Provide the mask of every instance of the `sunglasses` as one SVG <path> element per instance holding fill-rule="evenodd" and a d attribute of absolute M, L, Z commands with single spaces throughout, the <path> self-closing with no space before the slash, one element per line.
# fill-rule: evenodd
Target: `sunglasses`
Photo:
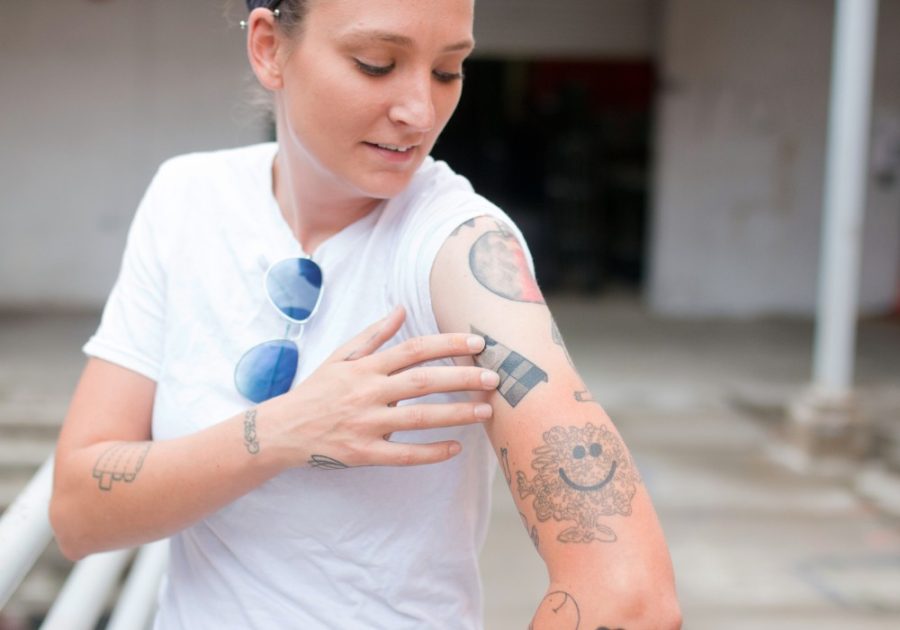
<path fill-rule="evenodd" d="M 268 301 L 288 323 L 285 332 L 285 338 L 268 341 L 253 347 L 242 356 L 235 367 L 234 378 L 236 389 L 246 398 L 255 403 L 260 403 L 289 391 L 296 374 L 299 358 L 299 350 L 296 343 L 303 331 L 295 339 L 287 338 L 292 325 L 307 323 L 314 314 L 321 300 L 322 292 L 322 270 L 312 259 L 292 257 L 275 262 L 268 269 L 264 278 L 264 288 Z"/>

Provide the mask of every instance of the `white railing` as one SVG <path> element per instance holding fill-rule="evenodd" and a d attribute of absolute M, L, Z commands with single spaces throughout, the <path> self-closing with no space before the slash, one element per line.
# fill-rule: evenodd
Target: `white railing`
<path fill-rule="evenodd" d="M 53 459 L 51 455 L 0 518 L 0 610 L 4 607 L 50 542 L 53 536 L 49 521 L 48 511 L 52 485 Z M 120 550 L 91 555 L 76 564 L 41 626 L 41 630 L 89 630 L 95 627 L 114 591 L 120 583 L 122 573 L 135 550 Z M 155 609 L 157 591 L 167 563 L 169 541 L 163 540 L 141 548 L 128 573 L 107 626 L 107 630 L 132 630 L 146 627 Z"/>

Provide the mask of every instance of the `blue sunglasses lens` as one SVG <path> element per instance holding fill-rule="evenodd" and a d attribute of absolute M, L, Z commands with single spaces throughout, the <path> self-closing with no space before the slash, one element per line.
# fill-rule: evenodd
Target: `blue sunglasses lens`
<path fill-rule="evenodd" d="M 273 304 L 288 318 L 298 323 L 302 323 L 309 319 L 315 309 L 321 294 L 322 280 L 322 270 L 313 260 L 302 258 L 282 260 L 271 267 L 266 277 L 266 290 Z"/>
<path fill-rule="evenodd" d="M 287 392 L 290 388 L 297 371 L 299 353 L 296 344 L 291 340 L 274 340 L 257 345 L 245 353 L 236 366 L 234 378 L 237 390 L 245 397 L 255 403 L 260 403 Z"/>

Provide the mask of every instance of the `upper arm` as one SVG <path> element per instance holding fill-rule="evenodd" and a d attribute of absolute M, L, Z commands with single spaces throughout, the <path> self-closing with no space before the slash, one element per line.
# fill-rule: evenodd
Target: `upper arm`
<path fill-rule="evenodd" d="M 495 413 L 486 428 L 527 529 L 549 567 L 551 577 L 576 573 L 608 576 L 644 556 L 646 570 L 669 564 L 656 518 L 632 459 L 616 429 L 600 405 L 592 401 L 570 359 L 515 236 L 494 218 L 482 217 L 460 227 L 443 245 L 432 268 L 431 289 L 435 315 L 442 332 L 476 332 L 486 337 L 487 347 L 475 362 L 500 372 L 500 387 L 489 395 Z"/>

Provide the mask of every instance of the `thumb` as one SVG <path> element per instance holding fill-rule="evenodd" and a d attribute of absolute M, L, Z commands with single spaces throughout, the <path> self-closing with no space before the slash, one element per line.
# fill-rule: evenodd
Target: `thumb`
<path fill-rule="evenodd" d="M 406 313 L 402 306 L 396 306 L 387 316 L 372 324 L 348 342 L 337 349 L 327 361 L 345 361 L 356 360 L 372 354 L 388 340 L 395 335 L 405 321 Z"/>

